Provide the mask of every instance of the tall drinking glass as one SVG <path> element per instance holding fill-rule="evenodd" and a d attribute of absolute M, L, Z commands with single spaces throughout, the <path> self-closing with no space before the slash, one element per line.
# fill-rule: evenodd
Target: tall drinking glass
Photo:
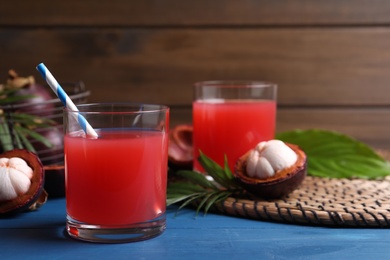
<path fill-rule="evenodd" d="M 165 213 L 166 209 L 167 155 L 169 116 L 169 107 L 158 105 L 123 103 L 97 103 L 93 104 L 78 105 L 80 112 L 64 109 L 64 121 L 65 133 L 64 142 L 66 190 L 67 230 L 70 236 L 84 241 L 111 243 L 135 241 L 149 239 L 162 233 L 166 227 Z M 80 127 L 77 119 L 79 115 L 83 116 L 95 130 L 98 134 L 98 139 L 87 136 Z"/>
<path fill-rule="evenodd" d="M 273 139 L 275 134 L 276 108 L 276 102 L 277 88 L 276 84 L 264 82 L 240 81 L 207 81 L 195 83 L 195 99 L 193 103 L 193 121 L 194 169 L 202 172 L 203 170 L 197 159 L 200 154 L 200 151 L 223 167 L 225 155 L 227 156 L 229 168 L 233 171 L 236 162 L 238 158 L 251 149 L 259 142 Z"/>

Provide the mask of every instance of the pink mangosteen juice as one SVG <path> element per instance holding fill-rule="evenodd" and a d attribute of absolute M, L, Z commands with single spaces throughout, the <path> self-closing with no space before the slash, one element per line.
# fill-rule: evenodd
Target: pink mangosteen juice
<path fill-rule="evenodd" d="M 276 118 L 276 85 L 263 85 L 259 84 L 247 85 L 217 82 L 214 84 L 206 84 L 196 86 L 198 95 L 193 103 L 193 125 L 194 131 L 193 135 L 194 153 L 194 169 L 198 171 L 203 171 L 203 170 L 197 159 L 200 155 L 200 151 L 223 167 L 226 154 L 229 167 L 233 172 L 237 159 L 262 141 L 273 139 L 275 134 Z M 199 92 L 199 88 L 204 88 L 200 91 Z"/>
<path fill-rule="evenodd" d="M 101 131 L 98 139 L 80 138 L 77 133 L 65 135 L 65 153 L 67 169 L 72 174 L 67 174 L 66 184 L 67 210 L 69 216 L 78 221 L 104 225 L 124 225 L 131 223 L 144 222 L 158 217 L 164 213 L 166 202 L 165 198 L 167 177 L 167 137 L 161 132 L 131 131 L 124 132 L 108 131 Z M 151 159 L 155 162 L 150 163 Z"/>

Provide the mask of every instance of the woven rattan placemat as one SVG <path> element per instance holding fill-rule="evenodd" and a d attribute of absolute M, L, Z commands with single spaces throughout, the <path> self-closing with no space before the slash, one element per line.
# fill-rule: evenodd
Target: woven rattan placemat
<path fill-rule="evenodd" d="M 273 200 L 249 199 L 229 198 L 215 206 L 213 209 L 220 213 L 233 216 L 269 221 L 297 224 L 339 227 L 390 227 L 390 177 L 379 181 L 360 179 L 332 179 L 307 176 L 300 187 L 283 199 Z"/>

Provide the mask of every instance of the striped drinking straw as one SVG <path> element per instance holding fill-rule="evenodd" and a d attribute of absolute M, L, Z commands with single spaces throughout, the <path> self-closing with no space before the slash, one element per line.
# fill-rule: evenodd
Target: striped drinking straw
<path fill-rule="evenodd" d="M 43 63 L 40 63 L 36 68 L 40 73 L 47 83 L 56 94 L 66 108 L 68 108 L 72 111 L 79 111 L 78 109 L 57 81 Z M 96 132 L 87 121 L 80 113 L 78 113 L 76 119 L 85 133 L 89 136 L 97 138 L 99 136 Z"/>

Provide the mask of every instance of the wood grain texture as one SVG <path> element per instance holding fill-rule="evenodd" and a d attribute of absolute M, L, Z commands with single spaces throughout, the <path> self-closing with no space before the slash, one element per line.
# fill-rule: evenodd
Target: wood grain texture
<path fill-rule="evenodd" d="M 390 53 L 387 48 L 390 44 L 390 32 L 389 28 L 309 29 L 247 29 L 243 30 L 213 29 L 207 30 L 195 29 L 62 29 L 50 30 L 40 29 L 28 30 L 0 29 L 0 47 L 3 51 L 0 71 L 3 79 L 9 68 L 14 68 L 22 74 L 33 74 L 40 78 L 34 67 L 40 62 L 44 62 L 59 80 L 70 80 L 83 79 L 91 92 L 94 101 L 137 101 L 165 103 L 169 105 L 178 105 L 189 104 L 192 99 L 192 85 L 195 81 L 223 79 L 246 79 L 272 81 L 279 85 L 278 100 L 281 105 L 318 106 L 384 106 L 390 104 L 390 97 L 388 93 L 390 78 Z"/>
<path fill-rule="evenodd" d="M 390 2 L 385 0 L 356 0 L 352 2 L 347 0 L 332 0 L 324 1 L 298 0 L 294 1 L 272 0 L 259 1 L 245 0 L 240 1 L 230 0 L 216 0 L 210 1 L 206 0 L 188 1 L 177 0 L 155 1 L 149 0 L 131 1 L 121 0 L 99 1 L 88 0 L 78 1 L 57 1 L 42 0 L 38 1 L 17 0 L 13 1 L 0 1 L 0 25 L 16 26 L 158 26 L 255 26 L 306 25 L 310 26 L 317 25 L 363 25 L 388 24 L 390 20 Z"/>
<path fill-rule="evenodd" d="M 36 1 L 0 1 L 0 82 L 6 81 L 8 69 L 15 69 L 22 75 L 34 75 L 38 82 L 44 83 L 34 66 L 43 61 L 59 81 L 83 80 L 91 94 L 89 101 L 131 101 L 155 103 L 163 103 L 172 107 L 172 124 L 185 123 L 191 118 L 192 86 L 195 81 L 230 79 L 258 80 L 271 81 L 278 84 L 278 131 L 290 130 L 296 128 L 322 128 L 340 131 L 381 147 L 390 147 L 389 129 L 390 125 L 390 95 L 389 91 L 390 73 L 390 2 L 385 0 L 357 0 L 352 2 L 347 0 L 312 1 L 308 0 L 287 1 L 277 0 L 256 1 L 246 0 L 184 1 L 178 0 L 156 1 L 147 0 L 75 1 Z"/>

